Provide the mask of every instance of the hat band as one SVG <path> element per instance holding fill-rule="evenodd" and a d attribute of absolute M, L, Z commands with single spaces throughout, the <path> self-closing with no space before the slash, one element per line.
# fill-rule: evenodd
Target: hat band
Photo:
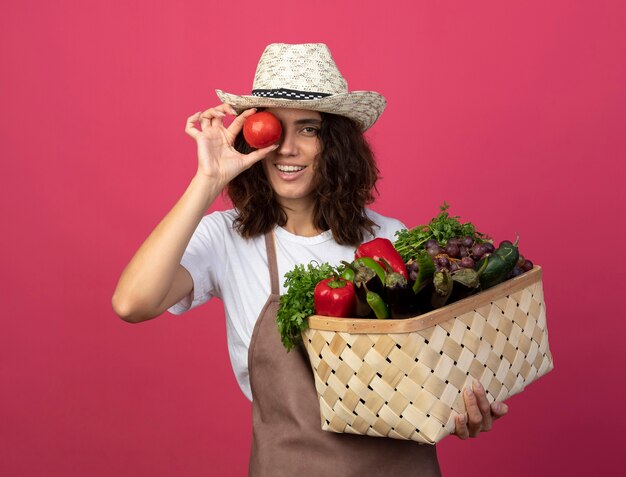
<path fill-rule="evenodd" d="M 256 89 L 252 91 L 252 96 L 262 97 L 277 98 L 295 100 L 312 100 L 332 96 L 328 93 L 310 92 L 287 89 Z"/>

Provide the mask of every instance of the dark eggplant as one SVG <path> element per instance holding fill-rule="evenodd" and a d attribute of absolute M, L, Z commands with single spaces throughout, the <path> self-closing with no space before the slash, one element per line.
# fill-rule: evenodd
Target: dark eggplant
<path fill-rule="evenodd" d="M 419 315 L 419 307 L 417 301 L 416 295 L 404 276 L 395 272 L 388 272 L 386 275 L 385 286 L 387 299 L 387 303 L 390 309 L 391 314 L 391 318 L 406 318 Z"/>
<path fill-rule="evenodd" d="M 372 314 L 372 309 L 367 301 L 367 291 L 375 293 L 385 300 L 385 287 L 376 271 L 362 263 L 356 261 L 350 264 L 344 261 L 343 264 L 347 267 L 351 268 L 354 272 L 354 279 L 353 279 L 357 304 L 356 309 L 356 315 L 359 317 L 365 317 Z"/>

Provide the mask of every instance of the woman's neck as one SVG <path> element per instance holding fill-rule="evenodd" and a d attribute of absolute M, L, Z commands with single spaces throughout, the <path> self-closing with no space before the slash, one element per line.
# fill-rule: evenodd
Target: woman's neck
<path fill-rule="evenodd" d="M 297 203 L 294 202 L 281 204 L 287 216 L 287 221 L 283 228 L 294 235 L 309 237 L 318 235 L 323 231 L 318 229 L 314 223 L 314 203 L 308 201 L 306 202 L 300 201 Z"/>

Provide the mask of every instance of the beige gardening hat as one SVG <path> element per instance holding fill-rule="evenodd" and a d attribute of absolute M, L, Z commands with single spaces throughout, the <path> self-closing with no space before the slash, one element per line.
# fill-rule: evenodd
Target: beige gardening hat
<path fill-rule="evenodd" d="M 230 105 L 238 112 L 255 107 L 274 107 L 304 109 L 335 114 L 353 119 L 365 130 L 371 127 L 381 115 L 386 105 L 386 99 L 377 92 L 361 91 L 348 92 L 347 82 L 339 71 L 327 46 L 321 43 L 295 44 L 269 44 L 263 52 L 256 69 L 251 95 L 237 95 L 215 90 L 221 101 Z"/>

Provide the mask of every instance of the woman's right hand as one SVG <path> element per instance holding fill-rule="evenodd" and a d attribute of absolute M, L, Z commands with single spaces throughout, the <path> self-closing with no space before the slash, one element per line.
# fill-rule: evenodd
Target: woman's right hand
<path fill-rule="evenodd" d="M 228 114 L 236 114 L 231 106 L 223 104 L 192 116 L 187 121 L 186 132 L 196 140 L 198 149 L 198 171 L 185 192 L 175 205 L 144 242 L 123 271 L 113 296 L 113 309 L 125 321 L 138 322 L 154 318 L 192 292 L 194 285 L 191 275 L 180 263 L 186 248 L 207 210 L 225 186 L 240 173 L 267 155 L 274 147 L 270 147 L 243 154 L 235 150 L 234 142 L 247 117 L 254 113 L 255 109 L 247 110 L 237 117 L 227 129 L 223 124 L 223 118 Z M 200 128 L 195 127 L 199 122 Z"/>
<path fill-rule="evenodd" d="M 236 137 L 242 129 L 246 118 L 255 113 L 257 109 L 249 109 L 238 115 L 232 107 L 226 104 L 222 104 L 195 114 L 188 118 L 185 132 L 197 141 L 198 155 L 198 175 L 205 177 L 217 182 L 220 188 L 225 187 L 231 180 L 275 149 L 278 145 L 274 145 L 245 154 L 238 152 L 234 147 L 234 142 Z M 227 129 L 223 123 L 223 119 L 228 113 L 237 116 Z M 200 129 L 195 126 L 199 121 Z"/>

